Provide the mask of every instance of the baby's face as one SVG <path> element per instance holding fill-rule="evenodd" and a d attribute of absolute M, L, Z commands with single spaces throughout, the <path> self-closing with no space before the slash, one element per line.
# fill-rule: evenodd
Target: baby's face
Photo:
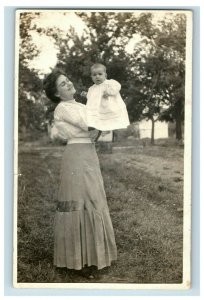
<path fill-rule="evenodd" d="M 102 67 L 98 67 L 98 68 L 93 69 L 91 73 L 91 76 L 94 83 L 98 85 L 99 84 L 100 84 L 106 80 L 106 73 Z"/>

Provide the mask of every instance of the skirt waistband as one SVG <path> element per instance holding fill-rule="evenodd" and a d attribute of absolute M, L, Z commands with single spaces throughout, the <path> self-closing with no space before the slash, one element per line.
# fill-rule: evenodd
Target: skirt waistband
<path fill-rule="evenodd" d="M 68 144 L 83 143 L 92 143 L 91 139 L 89 138 L 73 138 L 69 140 L 68 139 Z"/>

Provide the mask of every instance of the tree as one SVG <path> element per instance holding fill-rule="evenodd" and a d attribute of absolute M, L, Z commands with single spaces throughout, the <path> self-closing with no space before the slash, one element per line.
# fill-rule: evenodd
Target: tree
<path fill-rule="evenodd" d="M 179 14 L 169 20 L 162 20 L 157 27 L 150 22 L 148 23 L 151 29 L 147 28 L 147 34 L 143 29 L 143 34 L 145 37 L 136 46 L 129 66 L 134 74 L 133 79 L 136 85 L 135 92 L 135 99 L 138 99 L 136 107 L 139 105 L 142 110 L 141 118 L 146 118 L 152 120 L 152 127 L 151 142 L 154 143 L 154 125 L 157 120 L 176 121 L 177 129 L 176 136 L 179 140 L 182 136 L 181 126 L 184 115 L 183 112 L 185 95 L 184 91 L 185 77 L 185 15 Z M 135 102 L 130 102 L 129 106 L 132 111 L 135 106 Z"/>
<path fill-rule="evenodd" d="M 173 59 L 169 72 L 171 75 L 170 79 L 168 80 L 169 88 L 170 105 L 168 110 L 164 114 L 164 116 L 161 116 L 162 119 L 167 120 L 171 118 L 176 122 L 176 137 L 178 140 L 182 139 L 182 125 L 184 120 L 185 94 L 185 61 L 186 39 L 186 16 L 183 14 L 177 14 L 173 19 L 173 24 L 163 23 L 164 28 L 169 31 L 168 37 L 164 36 L 161 42 L 167 47 L 171 49 L 171 53 L 173 53 Z M 166 74 L 166 80 L 169 78 Z"/>
<path fill-rule="evenodd" d="M 78 90 L 87 89 L 92 83 L 90 75 L 90 66 L 96 62 L 100 62 L 106 65 L 109 78 L 113 78 L 119 81 L 122 86 L 121 94 L 127 104 L 132 101 L 134 94 L 134 88 L 132 71 L 129 69 L 130 57 L 126 50 L 127 45 L 132 38 L 134 34 L 139 33 L 142 28 L 148 25 L 151 30 L 150 23 L 151 23 L 150 14 L 146 15 L 142 14 L 137 19 L 133 13 L 115 13 L 93 12 L 91 13 L 77 13 L 86 24 L 86 28 L 82 37 L 79 37 L 73 28 L 63 37 L 58 34 L 56 35 L 51 34 L 56 39 L 56 43 L 59 47 L 59 52 L 58 56 L 59 64 L 64 67 L 71 78 L 76 84 Z M 137 117 L 139 117 L 141 110 L 137 109 L 138 112 Z M 130 110 L 130 117 L 132 120 L 132 114 Z M 72 42 L 71 47 L 69 41 L 71 40 Z"/>
<path fill-rule="evenodd" d="M 39 53 L 39 51 L 33 41 L 31 32 L 36 30 L 36 26 L 31 22 L 40 14 L 36 12 L 21 12 L 20 15 L 20 32 L 19 55 L 19 89 L 18 96 L 19 94 L 18 117 L 19 121 L 18 123 L 19 127 L 19 131 L 25 139 L 28 131 L 32 133 L 36 130 L 41 130 L 45 129 L 45 108 L 44 104 L 46 100 L 41 95 L 42 85 L 41 81 L 38 76 L 37 71 L 29 67 L 29 62 L 33 60 Z"/>
<path fill-rule="evenodd" d="M 121 34 L 123 26 L 118 26 L 118 22 L 125 22 L 125 18 L 122 14 L 117 16 L 113 13 L 91 13 L 90 15 L 86 13 L 77 14 L 81 17 L 87 26 L 82 37 L 80 39 L 74 29 L 70 30 L 65 37 L 57 40 L 57 44 L 60 45 L 58 57 L 59 63 L 65 66 L 67 72 L 77 84 L 79 89 L 84 89 L 91 85 L 92 81 L 90 75 L 90 66 L 97 62 L 101 62 L 107 66 L 107 71 L 109 76 L 114 76 L 116 80 L 123 81 L 126 79 L 126 66 L 128 57 L 125 52 L 125 40 L 127 40 L 127 36 Z M 68 40 L 72 40 L 72 47 L 69 46 Z M 122 15 L 124 19 L 120 19 Z M 120 42 L 116 41 L 120 38 Z"/>

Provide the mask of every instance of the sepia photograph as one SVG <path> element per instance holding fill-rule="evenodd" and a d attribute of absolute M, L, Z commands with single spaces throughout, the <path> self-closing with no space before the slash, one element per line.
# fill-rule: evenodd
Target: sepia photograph
<path fill-rule="evenodd" d="M 29 9 L 16 11 L 15 30 L 15 79 L 14 222 L 13 285 L 17 288 L 34 288 L 155 289 L 189 289 L 191 285 L 191 148 L 192 80 L 192 14 L 191 10 L 107 10 Z"/>

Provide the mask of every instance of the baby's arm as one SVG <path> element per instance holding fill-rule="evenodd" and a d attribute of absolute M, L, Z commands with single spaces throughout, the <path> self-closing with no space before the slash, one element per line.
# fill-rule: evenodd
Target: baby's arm
<path fill-rule="evenodd" d="M 115 80 L 108 80 L 108 84 L 107 82 L 105 90 L 103 96 L 105 98 L 107 98 L 109 96 L 115 96 L 120 91 L 121 87 L 120 83 Z"/>

